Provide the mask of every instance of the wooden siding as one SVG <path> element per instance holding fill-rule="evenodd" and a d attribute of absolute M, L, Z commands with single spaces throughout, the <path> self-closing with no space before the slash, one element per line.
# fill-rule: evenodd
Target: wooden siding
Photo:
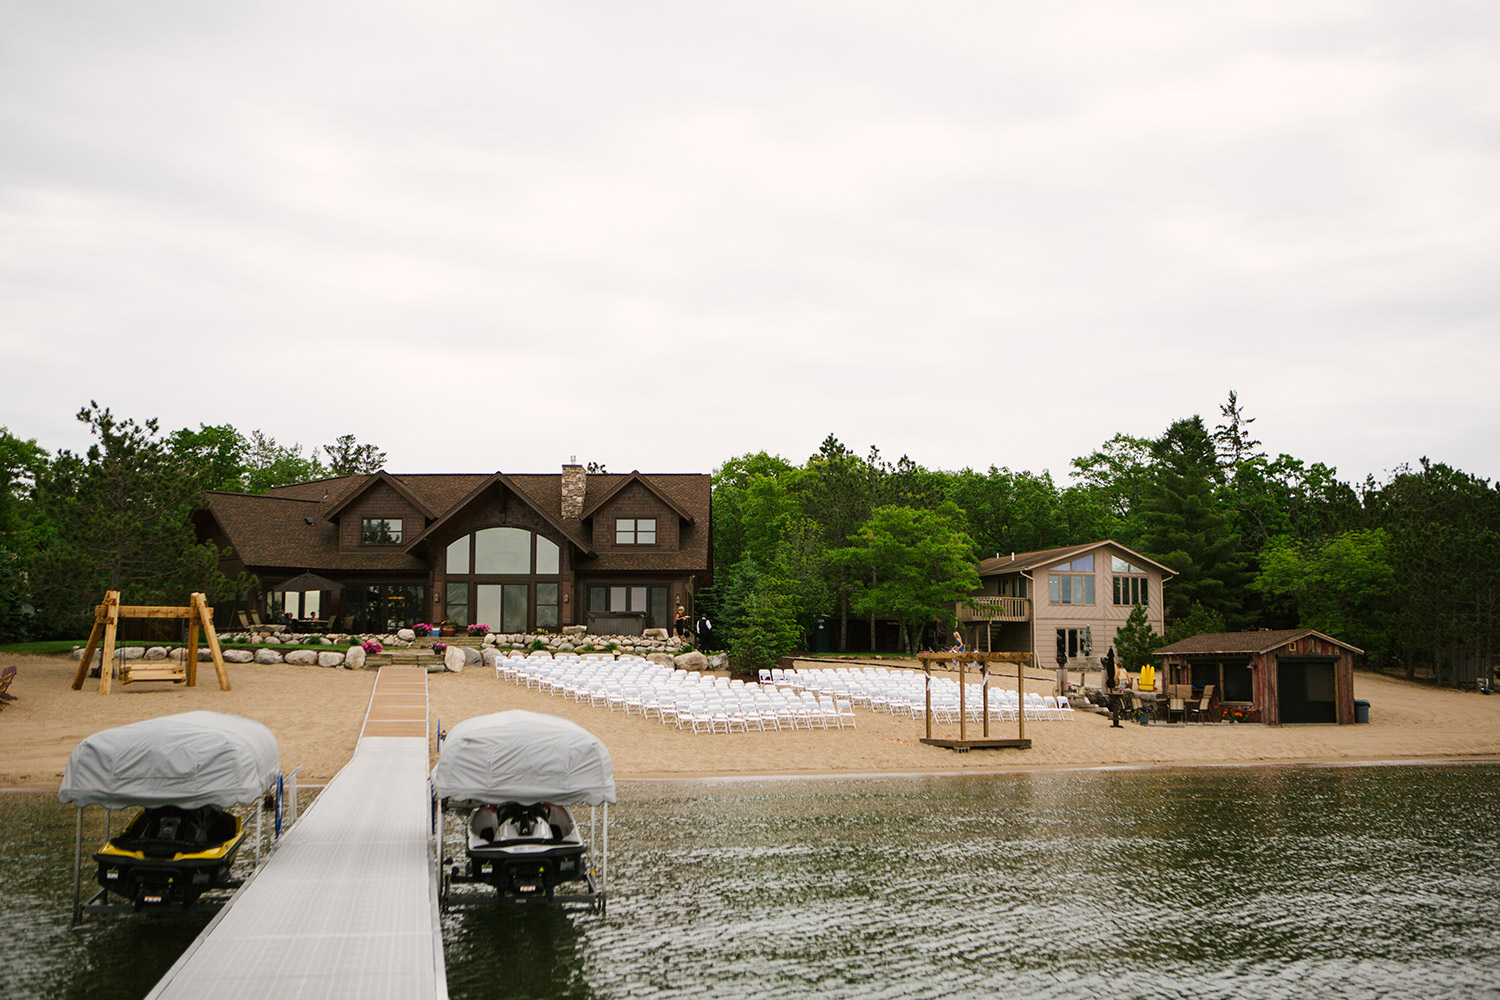
<path fill-rule="evenodd" d="M 409 541 L 426 528 L 426 519 L 422 513 L 386 482 L 378 482 L 338 514 L 338 546 L 341 551 L 350 551 L 365 548 L 400 548 L 400 544 L 388 546 L 365 546 L 362 541 L 362 521 L 367 518 L 401 519 L 404 541 Z"/>
<path fill-rule="evenodd" d="M 632 482 L 590 515 L 593 527 L 592 542 L 595 550 L 601 554 L 616 552 L 641 553 L 674 552 L 679 550 L 679 517 L 667 504 L 639 482 Z M 615 530 L 617 519 L 655 518 L 657 524 L 656 543 L 647 545 L 617 544 Z"/>
<path fill-rule="evenodd" d="M 1252 709 L 1256 720 L 1269 725 L 1281 725 L 1278 686 L 1280 657 L 1325 658 L 1333 662 L 1334 670 L 1336 723 L 1342 725 L 1355 723 L 1353 682 L 1353 653 L 1343 647 L 1315 636 L 1306 636 L 1262 653 L 1238 656 L 1224 653 L 1168 654 L 1163 659 L 1163 675 L 1169 679 L 1166 683 L 1185 683 L 1193 663 L 1241 661 L 1248 659 L 1252 673 Z M 1220 702 L 1220 692 L 1215 692 L 1215 703 Z"/>

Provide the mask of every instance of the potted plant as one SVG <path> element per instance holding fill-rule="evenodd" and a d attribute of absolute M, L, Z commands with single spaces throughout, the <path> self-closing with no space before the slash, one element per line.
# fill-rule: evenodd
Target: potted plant
<path fill-rule="evenodd" d="M 377 640 L 372 639 L 363 643 L 362 647 L 367 654 L 378 654 L 383 652 L 383 645 Z"/>
<path fill-rule="evenodd" d="M 455 635 L 457 626 L 450 620 L 444 620 L 439 627 L 439 634 L 444 637 L 450 637 Z"/>
<path fill-rule="evenodd" d="M 417 623 L 412 626 L 414 634 L 418 637 L 426 637 L 430 634 L 432 627 L 426 623 Z"/>
<path fill-rule="evenodd" d="M 467 626 L 467 632 L 470 637 L 482 637 L 488 633 L 489 629 L 488 624 L 480 623 L 475 623 Z"/>
<path fill-rule="evenodd" d="M 430 648 L 432 652 L 440 656 L 444 654 L 448 648 L 448 644 L 440 641 L 436 641 L 431 644 Z"/>

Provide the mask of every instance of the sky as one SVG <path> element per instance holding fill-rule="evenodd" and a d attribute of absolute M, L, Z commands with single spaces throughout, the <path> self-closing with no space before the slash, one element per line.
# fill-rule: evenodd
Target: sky
<path fill-rule="evenodd" d="M 4 0 L 0 15 L 0 425 L 53 451 L 90 442 L 75 414 L 90 401 L 168 429 L 227 424 L 309 450 L 347 433 L 386 451 L 391 472 L 551 472 L 572 457 L 617 471 L 702 472 L 759 449 L 802 462 L 827 437 L 938 469 L 1005 467 L 1057 475 L 1117 433 L 1149 437 L 1196 413 L 1212 428 L 1233 389 L 1265 450 L 1328 464 L 1353 481 L 1429 457 L 1495 479 L 1500 425 L 1500 6 L 1485 0 L 1319 0 L 1074 2 L 815 0 L 788 2 L 269 2 L 233 4 Z"/>

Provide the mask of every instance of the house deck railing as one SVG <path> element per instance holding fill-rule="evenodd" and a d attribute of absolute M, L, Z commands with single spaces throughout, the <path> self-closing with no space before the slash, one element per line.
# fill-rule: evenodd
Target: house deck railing
<path fill-rule="evenodd" d="M 1028 621 L 1031 617 L 1031 602 L 1029 598 L 1005 596 L 987 596 L 971 598 L 958 604 L 958 619 L 963 622 Z"/>

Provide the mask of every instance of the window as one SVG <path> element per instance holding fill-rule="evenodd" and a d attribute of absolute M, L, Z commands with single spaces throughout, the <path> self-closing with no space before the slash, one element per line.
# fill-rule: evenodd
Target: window
<path fill-rule="evenodd" d="M 387 518 L 362 518 L 361 544 L 398 544 L 402 542 L 402 520 Z"/>
<path fill-rule="evenodd" d="M 1223 702 L 1242 702 L 1249 703 L 1254 701 L 1252 669 L 1247 661 L 1199 661 L 1191 663 L 1191 681 L 1195 689 L 1201 690 L 1209 685 L 1215 685 L 1217 700 Z"/>
<path fill-rule="evenodd" d="M 618 518 L 615 523 L 615 543 L 621 545 L 644 545 L 656 543 L 657 522 L 655 518 L 636 518 L 632 519 Z"/>
<path fill-rule="evenodd" d="M 647 612 L 647 627 L 669 627 L 671 623 L 671 611 L 669 603 L 668 587 L 612 584 L 590 584 L 587 589 L 587 608 L 590 613 L 620 613 Z"/>
<path fill-rule="evenodd" d="M 446 589 L 443 595 L 446 617 L 459 624 L 482 622 L 502 632 L 525 632 L 533 628 L 556 628 L 560 623 L 560 588 L 557 578 L 562 563 L 559 544 L 522 527 L 498 526 L 483 528 L 453 541 L 446 550 Z"/>
<path fill-rule="evenodd" d="M 1069 659 L 1075 658 L 1081 654 L 1087 656 L 1091 654 L 1092 647 L 1091 634 L 1091 628 L 1087 626 L 1081 629 L 1056 629 L 1056 650 L 1059 655 L 1065 653 Z"/>
<path fill-rule="evenodd" d="M 1148 605 L 1148 580 L 1146 576 L 1146 570 L 1116 556 L 1111 556 L 1111 569 L 1114 574 L 1113 581 L 1113 604 L 1118 605 Z"/>
<path fill-rule="evenodd" d="M 1095 604 L 1094 579 L 1092 575 L 1061 573 L 1052 572 L 1049 577 L 1050 599 L 1053 605 L 1090 605 Z"/>
<path fill-rule="evenodd" d="M 998 592 L 1000 596 L 1009 596 L 1021 598 L 1027 597 L 1027 578 L 1018 574 L 1001 578 L 998 583 Z"/>

